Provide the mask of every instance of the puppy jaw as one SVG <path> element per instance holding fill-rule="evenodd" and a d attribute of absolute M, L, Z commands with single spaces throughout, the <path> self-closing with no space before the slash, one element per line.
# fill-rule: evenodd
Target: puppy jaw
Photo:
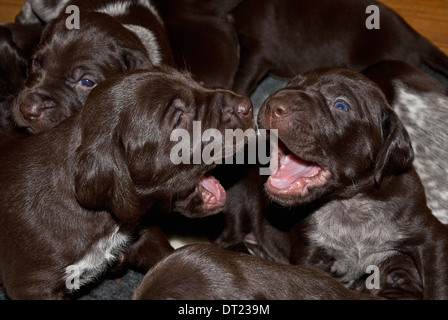
<path fill-rule="evenodd" d="M 226 203 L 226 191 L 219 181 L 210 173 L 218 165 L 212 164 L 206 166 L 203 174 L 200 178 L 194 190 L 185 197 L 175 203 L 175 211 L 178 211 L 187 216 L 192 217 L 202 217 L 218 213 L 223 209 Z M 227 129 L 242 129 L 243 131 L 249 129 L 254 129 L 255 125 L 253 117 L 253 108 L 252 103 L 249 98 L 237 95 L 231 91 L 223 90 L 214 90 L 212 93 L 213 97 L 207 107 L 212 109 L 203 114 L 211 115 L 221 105 L 220 116 L 214 117 L 212 122 L 216 127 L 220 128 L 220 132 L 225 136 L 224 131 Z M 232 155 L 245 146 L 239 144 L 232 147 Z M 223 159 L 227 156 L 226 151 L 226 142 L 223 141 Z M 208 126 L 214 126 L 209 122 Z M 247 143 L 247 138 L 245 137 L 245 143 Z M 202 128 L 204 130 L 211 128 Z M 207 124 L 207 121 L 202 122 Z"/>
<path fill-rule="evenodd" d="M 58 111 L 58 109 L 62 109 L 57 105 L 55 100 L 51 98 L 37 97 L 35 96 L 41 96 L 35 92 L 41 88 L 34 88 L 28 89 L 28 88 L 21 92 L 15 101 L 12 110 L 14 120 L 18 126 L 26 129 L 29 133 L 33 134 L 48 130 L 61 122 L 67 117 L 72 114 L 68 112 L 71 108 Z"/>
<path fill-rule="evenodd" d="M 199 182 L 198 191 L 201 195 L 205 209 L 210 211 L 216 208 L 221 208 L 225 206 L 226 200 L 226 192 L 225 190 L 216 178 L 208 174 L 206 174 L 201 178 Z"/>
<path fill-rule="evenodd" d="M 330 171 L 316 163 L 309 162 L 300 158 L 289 150 L 283 142 L 279 141 L 279 145 L 276 154 L 273 155 L 273 160 L 278 162 L 277 170 L 270 175 L 265 185 L 266 188 L 269 193 L 281 199 L 283 198 L 287 201 L 288 198 L 304 198 L 310 195 L 310 189 L 325 185 L 331 175 Z"/>
<path fill-rule="evenodd" d="M 278 145 L 273 147 L 271 158 L 271 168 L 275 164 L 273 171 L 266 181 L 265 186 L 267 193 L 274 201 L 286 206 L 293 206 L 312 201 L 321 195 L 332 175 L 323 155 L 314 147 L 318 144 L 312 136 L 312 126 L 309 122 L 300 120 L 305 115 L 300 111 L 295 110 L 290 106 L 296 103 L 303 104 L 310 98 L 301 93 L 301 101 L 289 101 L 282 96 L 288 91 L 290 96 L 298 96 L 290 89 L 286 88 L 283 93 L 276 94 L 267 100 L 262 106 L 258 115 L 258 123 L 260 128 L 277 130 Z M 270 137 L 275 133 L 270 132 Z M 308 104 L 313 102 L 308 100 Z"/>

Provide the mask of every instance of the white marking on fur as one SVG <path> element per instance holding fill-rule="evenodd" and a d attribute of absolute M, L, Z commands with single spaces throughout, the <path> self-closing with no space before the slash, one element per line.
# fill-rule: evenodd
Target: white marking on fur
<path fill-rule="evenodd" d="M 138 4 L 145 7 L 151 11 L 152 13 L 157 19 L 161 25 L 164 25 L 164 23 L 158 11 L 151 1 L 145 0 L 138 0 Z"/>
<path fill-rule="evenodd" d="M 73 265 L 78 270 L 80 271 L 79 285 L 81 286 L 93 280 L 104 272 L 109 264 L 115 260 L 117 256 L 125 247 L 131 236 L 121 233 L 119 229 L 118 225 L 109 235 L 102 238 L 86 253 L 84 257 Z M 67 274 L 64 280 L 65 282 L 67 279 Z"/>
<path fill-rule="evenodd" d="M 95 10 L 97 12 L 99 12 L 107 14 L 111 16 L 118 16 L 123 15 L 128 13 L 131 3 L 129 2 L 116 2 L 112 3 L 109 3 Z"/>
<path fill-rule="evenodd" d="M 349 285 L 365 273 L 367 266 L 372 265 L 378 265 L 386 259 L 396 253 L 394 249 L 395 243 L 404 237 L 395 222 L 390 218 L 395 215 L 389 212 L 394 209 L 383 202 L 364 199 L 361 195 L 350 199 L 338 201 L 333 201 L 325 205 L 311 215 L 312 223 L 307 235 L 312 244 L 326 248 L 329 254 L 336 259 L 331 270 L 342 283 Z"/>
<path fill-rule="evenodd" d="M 107 14 L 111 16 L 118 16 L 128 14 L 130 8 L 132 4 L 131 2 L 124 2 L 118 1 L 113 3 L 109 3 L 95 10 L 97 12 L 101 12 Z M 156 8 L 150 1 L 146 0 L 137 0 L 137 4 L 146 8 L 151 12 L 161 25 L 164 25 L 163 21 Z"/>
<path fill-rule="evenodd" d="M 205 237 L 198 236 L 178 235 L 167 235 L 168 239 L 169 242 L 174 249 L 176 249 L 182 247 L 186 245 L 198 243 L 210 243 L 210 241 Z"/>
<path fill-rule="evenodd" d="M 126 24 L 125 27 L 129 30 L 137 35 L 145 47 L 150 58 L 153 64 L 160 64 L 162 60 L 160 49 L 158 42 L 156 37 L 152 31 L 144 27 L 138 25 L 130 24 Z"/>
<path fill-rule="evenodd" d="M 428 206 L 434 215 L 444 224 L 448 224 L 448 205 L 447 201 L 448 197 L 448 166 L 446 162 L 448 158 L 448 150 L 447 146 L 448 136 L 447 124 L 448 112 L 448 97 L 433 93 L 415 93 L 410 89 L 406 88 L 402 83 L 398 81 L 394 83 L 398 93 L 393 105 L 393 108 L 405 126 L 409 134 L 415 153 L 414 167 L 419 175 L 425 188 Z"/>
<path fill-rule="evenodd" d="M 46 22 L 47 22 L 57 17 L 64 9 L 66 5 L 70 0 L 62 0 L 58 1 L 56 5 L 50 6 L 42 0 L 27 0 L 22 7 L 21 11 L 19 14 L 20 18 L 19 19 L 20 22 L 30 23 L 34 23 L 39 20 L 36 19 L 36 15 L 41 19 Z"/>

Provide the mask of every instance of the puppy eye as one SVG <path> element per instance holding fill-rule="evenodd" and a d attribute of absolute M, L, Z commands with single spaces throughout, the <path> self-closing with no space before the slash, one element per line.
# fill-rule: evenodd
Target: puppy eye
<path fill-rule="evenodd" d="M 96 83 L 88 79 L 84 78 L 80 80 L 79 79 L 78 84 L 79 84 L 84 87 L 88 88 L 92 88 L 97 85 L 96 84 Z"/>
<path fill-rule="evenodd" d="M 177 119 L 176 124 L 175 122 L 174 128 L 175 128 L 179 127 L 182 123 L 183 121 L 184 115 L 183 113 L 179 113 Z"/>
<path fill-rule="evenodd" d="M 39 69 L 41 66 L 38 60 L 34 59 L 32 61 L 32 67 L 35 68 Z"/>
<path fill-rule="evenodd" d="M 344 111 L 348 112 L 350 109 L 346 102 L 339 100 L 340 101 L 336 101 L 334 104 L 335 107 L 343 111 Z"/>

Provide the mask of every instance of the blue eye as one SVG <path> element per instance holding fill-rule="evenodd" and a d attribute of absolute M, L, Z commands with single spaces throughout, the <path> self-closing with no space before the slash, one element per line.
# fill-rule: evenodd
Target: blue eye
<path fill-rule="evenodd" d="M 33 59 L 32 63 L 35 68 L 40 68 L 40 63 L 35 59 Z"/>
<path fill-rule="evenodd" d="M 79 81 L 78 83 L 83 86 L 88 88 L 92 88 L 96 85 L 95 82 L 92 81 L 88 79 L 84 78 L 80 80 Z"/>
<path fill-rule="evenodd" d="M 339 101 L 341 100 L 337 101 L 334 104 L 335 107 L 343 111 L 344 111 L 348 112 L 350 108 L 349 107 L 344 101 Z"/>

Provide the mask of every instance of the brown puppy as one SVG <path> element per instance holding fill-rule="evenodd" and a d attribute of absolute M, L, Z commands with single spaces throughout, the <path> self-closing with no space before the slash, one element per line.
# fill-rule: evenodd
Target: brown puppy
<path fill-rule="evenodd" d="M 31 134 L 47 130 L 73 114 L 82 107 L 90 90 L 97 84 L 111 76 L 130 69 L 163 63 L 173 65 L 172 57 L 167 36 L 160 17 L 150 1 L 125 2 L 115 1 L 98 1 L 72 0 L 59 3 L 53 7 L 48 3 L 45 11 L 38 17 L 48 23 L 44 29 L 40 43 L 32 53 L 31 70 L 24 89 L 20 93 L 13 108 L 13 118 L 19 126 L 27 128 Z M 67 15 L 63 9 L 69 5 L 77 5 L 80 10 L 80 29 L 68 29 L 66 25 Z M 22 16 L 30 5 L 42 5 L 42 1 L 30 1 L 24 4 Z"/>
<path fill-rule="evenodd" d="M 32 48 L 39 40 L 41 28 L 39 24 L 29 25 L 21 25 L 17 23 L 1 24 L 0 27 L 0 94 L 0 131 L 13 129 L 14 123 L 12 116 L 12 108 L 14 100 L 19 92 L 24 86 L 28 72 L 28 61 Z"/>
<path fill-rule="evenodd" d="M 133 295 L 133 300 L 151 300 L 168 299 L 191 300 L 246 300 L 250 299 L 287 300 L 295 300 L 334 299 L 341 300 L 374 299 L 374 297 L 356 292 L 346 288 L 328 274 L 319 270 L 281 264 L 246 254 L 225 250 L 209 244 L 196 244 L 180 248 L 163 260 L 147 273 Z"/>
<path fill-rule="evenodd" d="M 445 144 L 448 139 L 448 133 L 446 129 L 446 120 L 448 116 L 448 90 L 441 82 L 419 69 L 403 62 L 397 61 L 383 61 L 364 70 L 363 74 L 375 82 L 384 92 L 389 103 L 405 126 L 410 136 L 415 154 L 414 166 L 421 179 L 425 189 L 428 205 L 434 215 L 444 224 L 448 224 L 448 203 L 445 198 L 448 193 L 448 167 L 445 162 L 448 157 L 448 149 Z"/>
<path fill-rule="evenodd" d="M 213 128 L 224 134 L 224 129 L 253 128 L 252 106 L 249 99 L 236 95 L 229 91 L 207 89 L 196 83 L 188 76 L 169 68 L 157 68 L 132 71 L 105 81 L 92 91 L 82 111 L 49 131 L 20 140 L 12 144 L 8 153 L 0 155 L 0 187 L 2 194 L 0 201 L 0 279 L 10 297 L 16 299 L 60 299 L 73 290 L 100 275 L 133 240 L 141 218 L 151 208 L 167 207 L 169 211 L 185 198 L 196 197 L 196 202 L 202 209 L 199 213 L 185 212 L 190 217 L 203 216 L 220 210 L 225 193 L 217 180 L 207 174 L 216 164 L 173 164 L 170 154 L 176 143 L 170 139 L 172 131 L 178 127 L 193 135 L 193 121 L 201 121 L 203 131 Z"/>
<path fill-rule="evenodd" d="M 233 88 L 237 93 L 249 95 L 261 79 L 269 73 L 273 75 L 289 79 L 301 72 L 320 67 L 342 67 L 361 72 L 366 67 L 382 60 L 392 59 L 404 61 L 416 66 L 423 62 L 448 77 L 448 57 L 426 39 L 420 35 L 393 11 L 377 1 L 365 0 L 301 0 L 281 0 L 273 1 L 245 0 L 232 14 L 235 20 L 235 27 L 240 43 L 240 65 Z M 368 29 L 365 24 L 371 13 L 366 13 L 366 8 L 371 5 L 379 7 L 379 29 Z"/>
<path fill-rule="evenodd" d="M 374 83 L 357 73 L 342 69 L 325 69 L 308 72 L 295 78 L 283 89 L 270 96 L 261 107 L 258 119 L 261 128 L 278 130 L 279 148 L 272 156 L 277 167 L 267 180 L 265 188 L 270 198 L 281 205 L 293 207 L 301 218 L 292 231 L 290 263 L 316 267 L 330 272 L 346 285 L 350 285 L 364 274 L 369 265 L 381 266 L 384 262 L 399 253 L 411 257 L 423 284 L 423 299 L 448 299 L 448 279 L 446 272 L 448 265 L 448 230 L 432 214 L 426 204 L 425 193 L 419 178 L 412 165 L 413 152 L 409 137 L 402 123 L 390 107 L 381 91 Z"/>
<path fill-rule="evenodd" d="M 163 18 L 169 37 L 176 65 L 181 69 L 185 69 L 192 74 L 195 79 L 209 86 L 218 86 L 231 88 L 238 68 L 239 60 L 239 48 L 238 39 L 229 13 L 243 0 L 215 0 L 211 1 L 195 0 L 155 0 Z"/>

